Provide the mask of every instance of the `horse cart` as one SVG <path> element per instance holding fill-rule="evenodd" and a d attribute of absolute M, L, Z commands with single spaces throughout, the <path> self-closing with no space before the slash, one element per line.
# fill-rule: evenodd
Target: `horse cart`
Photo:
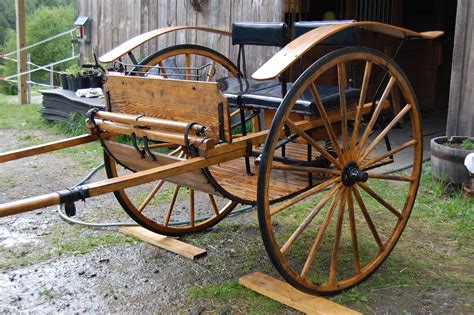
<path fill-rule="evenodd" d="M 105 110 L 90 110 L 87 119 L 88 134 L 33 147 L 0 154 L 1 163 L 99 140 L 103 148 L 107 179 L 40 196 L 29 198 L 0 205 L 0 216 L 7 216 L 62 203 L 71 212 L 75 202 L 112 192 L 128 215 L 145 228 L 161 234 L 172 236 L 202 231 L 218 223 L 239 204 L 256 205 L 259 225 L 266 251 L 277 270 L 290 284 L 301 290 L 314 294 L 333 294 L 357 284 L 374 272 L 390 254 L 408 221 L 418 190 L 422 159 L 422 137 L 418 104 L 413 90 L 406 76 L 393 59 L 376 50 L 355 45 L 337 49 L 310 63 L 307 57 L 314 47 L 336 41 L 343 42 L 358 31 L 382 33 L 405 41 L 411 39 L 435 39 L 443 34 L 437 31 L 420 33 L 380 23 L 352 22 L 331 24 L 304 22 L 293 25 L 293 41 L 288 41 L 288 29 L 284 23 L 235 23 L 231 32 L 199 27 L 166 27 L 137 36 L 99 58 L 100 63 L 115 65 L 105 72 Z M 131 50 L 164 34 L 187 30 L 215 33 L 230 37 L 239 50 L 237 65 L 217 51 L 199 45 L 175 45 L 158 51 L 138 62 Z M 283 47 L 250 77 L 245 74 L 245 48 L 248 44 Z M 166 207 L 158 207 L 155 198 L 164 185 L 174 185 Z M 410 162 L 411 167 L 396 173 L 388 173 L 389 166 L 398 161 Z M 187 207 L 175 207 L 179 195 L 186 200 Z M 389 189 L 394 186 L 398 187 L 396 197 Z"/>

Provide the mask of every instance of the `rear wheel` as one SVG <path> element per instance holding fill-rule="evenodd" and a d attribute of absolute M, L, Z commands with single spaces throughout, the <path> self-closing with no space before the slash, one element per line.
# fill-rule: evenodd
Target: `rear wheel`
<path fill-rule="evenodd" d="M 138 223 L 144 227 L 159 234 L 174 236 L 201 231 L 213 226 L 219 222 L 237 206 L 236 202 L 220 197 L 175 184 L 164 179 L 157 182 L 130 189 L 116 191 L 114 194 L 124 210 Z M 131 75 L 158 75 L 164 78 L 213 82 L 222 77 L 237 76 L 239 72 L 236 66 L 227 58 L 218 52 L 203 46 L 186 44 L 173 46 L 155 52 L 148 56 L 139 63 L 142 67 L 136 67 L 131 71 Z M 114 159 L 106 154 L 105 159 L 107 174 L 110 178 L 119 176 L 119 172 L 126 173 L 126 170 L 118 171 L 123 168 L 118 165 Z M 184 148 L 176 148 L 173 144 L 160 143 L 155 145 L 160 146 L 164 149 L 169 148 L 168 153 L 180 159 L 185 159 L 189 157 Z"/>
<path fill-rule="evenodd" d="M 415 96 L 407 78 L 393 60 L 374 50 L 357 47 L 341 49 L 327 55 L 316 62 L 301 75 L 286 95 L 273 120 L 264 148 L 259 170 L 258 193 L 258 214 L 260 227 L 266 250 L 276 268 L 288 282 L 299 289 L 314 294 L 333 294 L 350 287 L 365 279 L 381 265 L 396 244 L 409 218 L 417 193 L 421 168 L 422 144 L 420 117 Z M 330 162 L 330 166 L 325 168 L 331 175 L 310 185 L 308 190 L 278 204 L 270 205 L 269 194 L 269 180 L 276 167 L 274 158 L 276 145 L 284 136 L 283 130 L 288 130 Z M 310 93 L 319 112 L 320 122 L 333 145 L 334 155 L 327 151 L 322 143 L 313 139 L 311 130 L 303 128 L 304 123 L 296 122 L 290 114 L 297 100 L 305 93 Z M 338 110 L 328 113 L 316 87 L 329 73 L 337 73 L 340 94 Z M 351 81 L 361 90 L 358 104 L 346 104 L 345 91 Z M 396 161 L 405 161 L 414 166 L 398 174 L 387 174 L 387 164 L 393 162 L 392 158 Z M 389 100 L 395 88 L 399 90 L 403 106 L 399 112 L 391 115 Z M 303 167 L 294 164 L 286 169 L 301 174 L 317 173 L 322 170 L 310 165 Z M 381 85 L 380 93 L 374 93 L 381 78 L 386 78 Z M 348 79 L 349 68 L 360 75 Z M 403 119 L 404 133 L 396 126 Z M 385 140 L 388 135 L 394 142 L 387 146 Z"/>

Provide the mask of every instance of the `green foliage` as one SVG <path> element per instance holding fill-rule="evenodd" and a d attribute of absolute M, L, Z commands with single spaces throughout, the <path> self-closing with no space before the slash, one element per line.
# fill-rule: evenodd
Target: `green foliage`
<path fill-rule="evenodd" d="M 229 313 L 247 311 L 251 314 L 269 314 L 285 310 L 285 306 L 273 300 L 258 294 L 242 286 L 235 280 L 230 280 L 217 285 L 211 285 L 203 287 L 193 288 L 187 294 L 194 299 L 211 299 L 214 301 L 229 305 L 234 305 L 234 307 L 238 307 L 243 304 L 247 306 L 248 310 L 237 309 L 233 309 L 232 306 L 226 306 L 220 309 L 220 313 Z M 235 304 L 231 302 L 235 300 Z"/>
<path fill-rule="evenodd" d="M 44 1 L 36 0 L 31 2 L 36 5 L 29 8 L 36 8 L 32 11 L 27 8 L 28 15 L 26 19 L 26 41 L 27 45 L 32 44 L 72 28 L 75 16 L 75 10 L 72 5 L 64 6 L 51 6 L 62 4 L 71 4 L 71 1 L 59 0 Z M 32 62 L 38 65 L 44 65 L 67 57 L 71 55 L 70 36 L 64 36 L 49 42 L 38 46 L 29 50 Z M 7 53 L 16 50 L 16 34 L 13 28 L 2 28 L 1 25 L 6 22 L 10 23 L 8 17 L 3 19 L 0 13 L 0 40 L 3 39 L 0 43 L 2 52 Z M 16 73 L 16 63 L 8 61 L 3 61 L 0 65 L 0 76 L 7 76 Z M 38 71 L 31 74 L 32 81 L 47 81 L 49 74 L 44 71 Z M 0 85 L 0 92 L 7 94 L 12 94 L 12 83 L 2 82 Z M 75 63 L 75 61 L 71 61 L 67 63 L 57 65 L 55 69 L 60 71 Z M 3 6 L 8 6 L 9 0 Z M 17 57 L 13 54 L 12 59 Z"/>
<path fill-rule="evenodd" d="M 76 64 L 72 65 L 66 69 L 65 73 L 71 76 L 79 76 L 84 74 L 84 69 L 80 67 Z"/>
<path fill-rule="evenodd" d="M 70 123 L 60 122 L 52 122 L 48 123 L 56 132 L 64 133 L 69 136 L 76 136 L 84 134 L 88 132 L 88 131 L 85 125 L 86 116 L 83 114 L 72 112 L 70 115 Z"/>
<path fill-rule="evenodd" d="M 464 139 L 462 143 L 461 144 L 461 148 L 465 150 L 474 150 L 474 142 L 473 142 L 469 139 Z"/>

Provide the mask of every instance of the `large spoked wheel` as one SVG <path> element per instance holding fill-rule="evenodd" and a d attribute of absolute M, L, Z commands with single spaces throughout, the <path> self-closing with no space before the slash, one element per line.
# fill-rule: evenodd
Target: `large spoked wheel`
<path fill-rule="evenodd" d="M 128 215 L 143 227 L 160 234 L 174 236 L 201 231 L 211 227 L 219 222 L 237 206 L 236 202 L 175 184 L 168 181 L 162 180 L 152 184 L 114 192 L 117 199 Z M 145 67 L 137 67 L 131 71 L 130 75 L 158 75 L 164 78 L 213 82 L 222 77 L 238 75 L 238 69 L 230 60 L 218 52 L 203 46 L 186 44 L 173 46 L 158 51 L 148 56 L 139 63 Z M 108 178 L 118 177 L 121 168 L 112 157 L 105 154 L 105 161 Z M 169 154 L 181 158 L 189 158 L 184 150 L 178 148 L 177 150 L 169 149 Z M 155 144 L 166 149 L 167 144 Z M 174 147 L 170 143 L 169 148 Z"/>
<path fill-rule="evenodd" d="M 165 78 L 185 80 L 208 81 L 212 82 L 223 77 L 238 76 L 239 71 L 233 62 L 218 52 L 209 48 L 203 46 L 188 44 L 183 44 L 169 47 L 156 52 L 150 55 L 141 61 L 139 65 L 149 66 L 138 69 L 138 67 L 131 72 L 134 73 L 141 73 L 145 75 L 150 74 L 159 75 Z"/>
<path fill-rule="evenodd" d="M 236 202 L 208 193 L 198 191 L 163 180 L 160 180 L 149 184 L 141 185 L 133 188 L 117 190 L 114 194 L 120 204 L 130 217 L 142 226 L 154 232 L 165 235 L 174 236 L 201 231 L 211 227 L 219 222 L 237 206 Z M 104 152 L 104 158 L 107 177 L 112 178 L 129 173 L 110 156 Z M 169 154 L 178 158 L 186 158 L 185 150 L 178 148 L 169 152 Z"/>
<path fill-rule="evenodd" d="M 350 287 L 365 279 L 377 269 L 388 256 L 400 237 L 410 215 L 418 189 L 422 158 L 422 141 L 419 112 L 415 95 L 406 77 L 394 61 L 375 50 L 356 47 L 341 49 L 327 55 L 316 62 L 301 75 L 286 95 L 273 120 L 264 148 L 259 170 L 258 193 L 258 215 L 261 232 L 267 253 L 280 274 L 293 286 L 312 294 L 333 294 Z M 320 167 L 291 165 L 285 168 L 301 174 L 317 173 L 323 171 L 331 176 L 313 183 L 307 191 L 278 204 L 270 205 L 268 188 L 273 171 L 279 168 L 275 159 L 275 148 L 288 128 L 322 157 L 326 158 L 331 165 L 324 169 Z M 327 152 L 321 142 L 313 140 L 311 130 L 302 129 L 305 124 L 296 122 L 290 112 L 303 93 L 310 95 L 319 112 L 321 124 L 333 144 L 334 154 Z M 319 85 L 327 73 L 337 73 L 339 89 L 339 109 L 331 112 L 327 111 L 318 93 Z M 346 89 L 351 81 L 360 91 L 359 101 L 346 105 Z M 392 160 L 411 163 L 412 167 L 396 173 L 388 173 Z M 389 101 L 396 91 L 403 105 L 399 112 L 393 113 Z M 374 93 L 386 72 L 387 74 L 378 93 Z M 350 81 L 347 74 L 351 72 L 355 74 Z M 403 118 L 403 130 L 397 127 Z M 387 136 L 391 145 L 386 145 Z"/>

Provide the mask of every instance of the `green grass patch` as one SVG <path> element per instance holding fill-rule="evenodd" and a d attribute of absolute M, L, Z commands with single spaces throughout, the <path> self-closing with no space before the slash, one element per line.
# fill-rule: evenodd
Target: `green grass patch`
<path fill-rule="evenodd" d="M 213 300 L 214 304 L 218 309 L 211 311 L 218 311 L 221 313 L 232 313 L 237 311 L 252 314 L 270 314 L 287 309 L 287 307 L 273 300 L 256 293 L 242 286 L 235 280 L 230 280 L 217 285 L 212 285 L 190 289 L 187 293 L 188 297 L 192 299 L 194 304 L 196 299 L 203 300 Z"/>
<path fill-rule="evenodd" d="M 12 104 L 8 104 L 0 103 L 0 113 L 2 113 L 0 116 L 0 129 L 23 129 L 34 130 L 40 128 L 44 128 L 44 121 L 39 114 L 38 111 L 42 106 L 39 104 L 20 105 Z"/>
<path fill-rule="evenodd" d="M 14 177 L 8 176 L 4 177 L 1 177 L 0 180 L 0 187 L 10 187 L 15 184 L 15 180 Z"/>

